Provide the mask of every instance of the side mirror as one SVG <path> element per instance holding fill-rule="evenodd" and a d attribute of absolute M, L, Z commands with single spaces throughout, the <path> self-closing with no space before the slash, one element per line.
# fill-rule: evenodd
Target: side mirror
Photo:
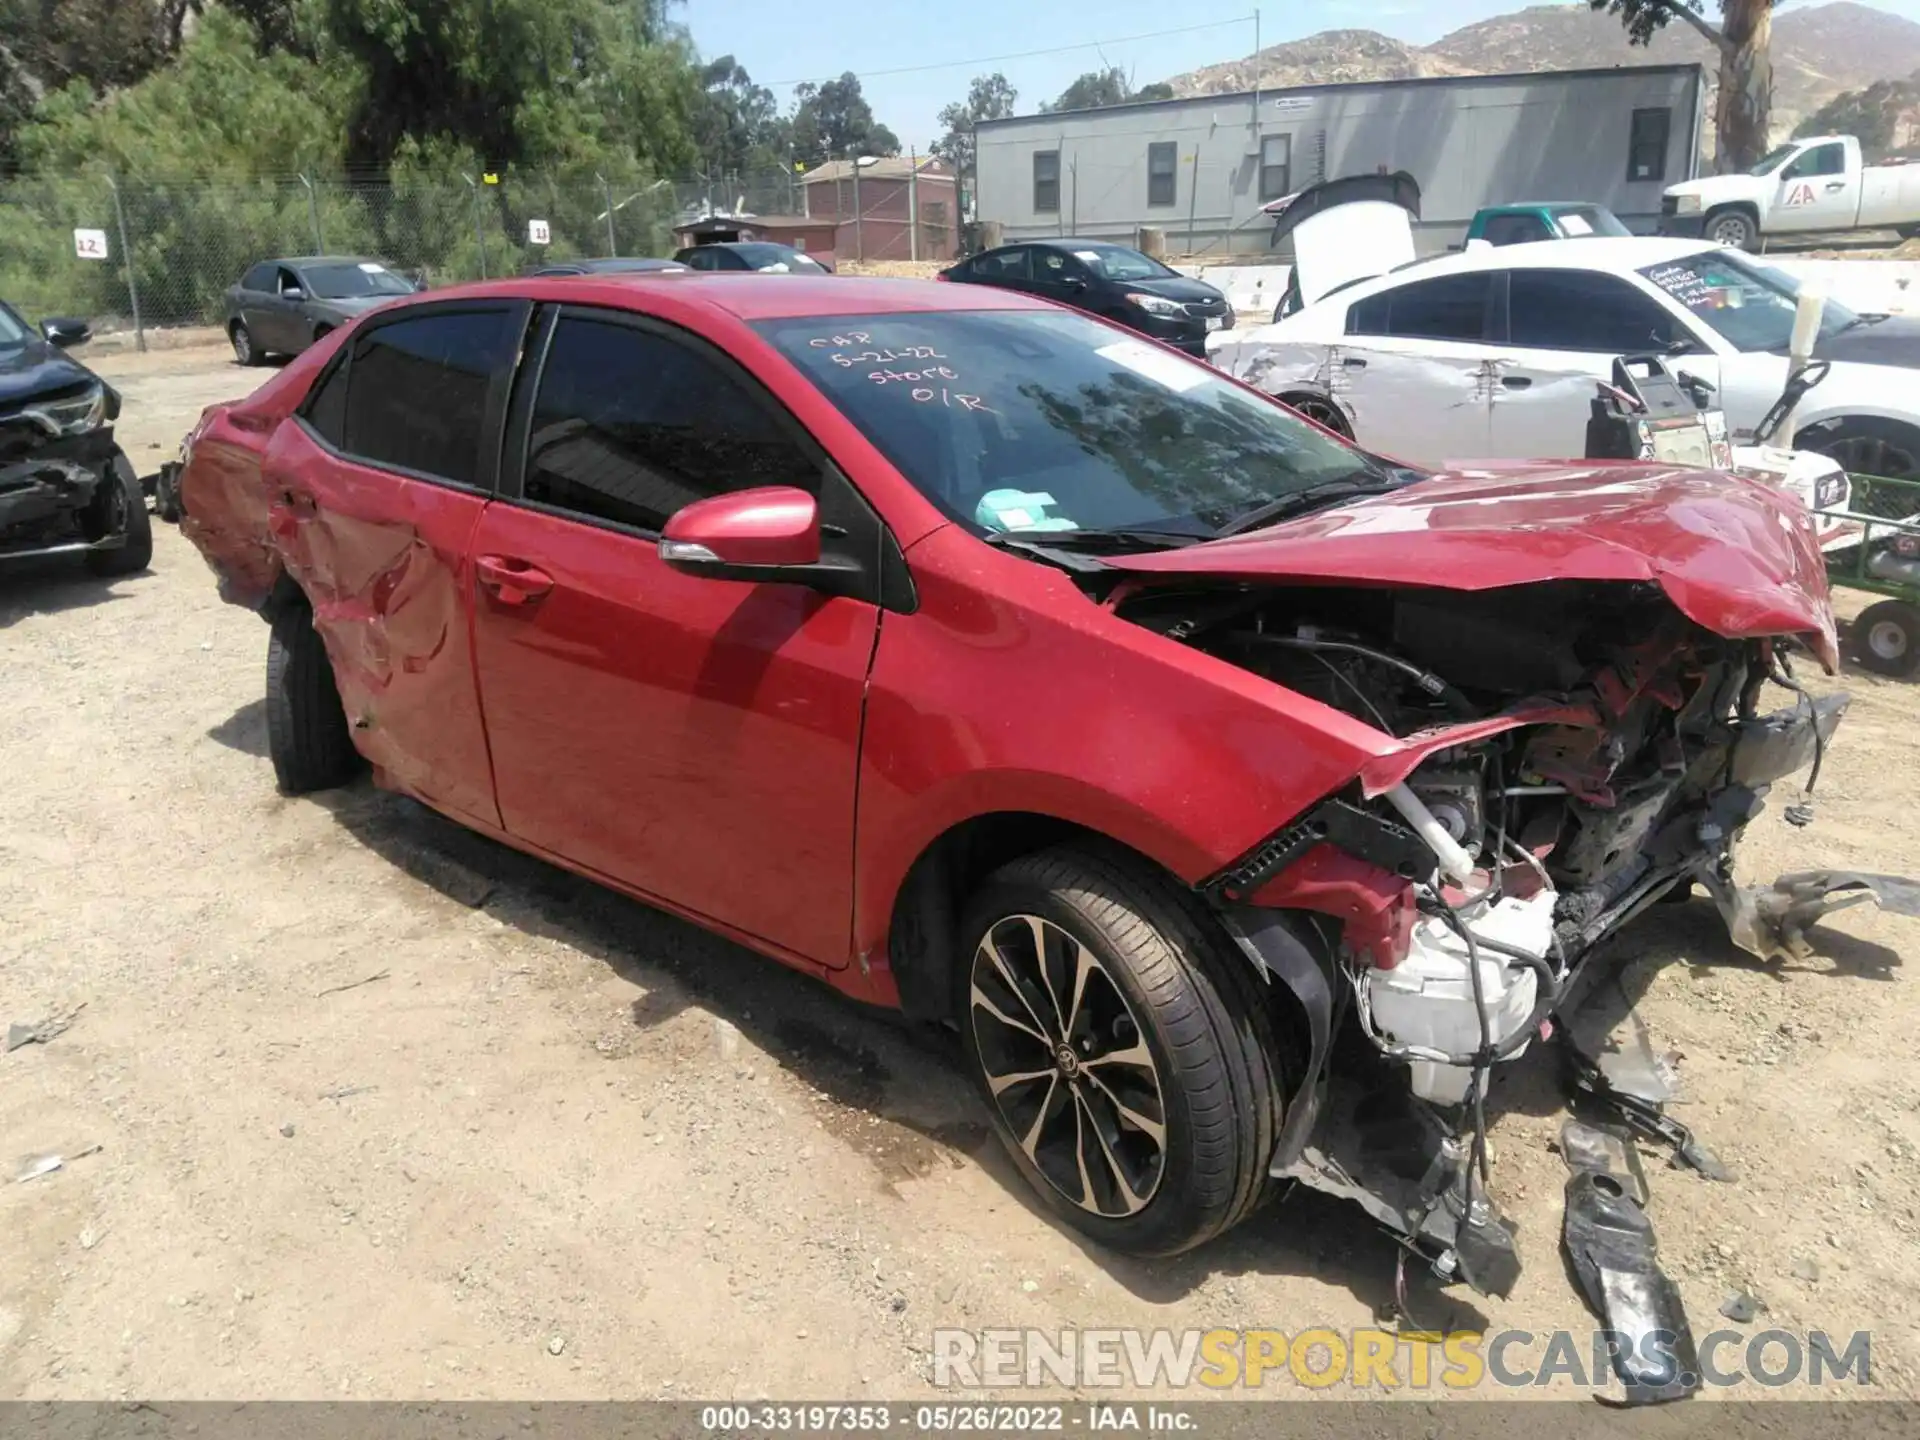
<path fill-rule="evenodd" d="M 1086 288 L 1088 284 L 1087 278 L 1082 275 L 1069 273 L 1063 276 L 1061 282 L 1065 288 L 1073 290 L 1081 290 Z"/>
<path fill-rule="evenodd" d="M 281 298 L 288 301 L 299 302 L 306 298 L 304 290 L 297 286 L 284 288 L 281 292 Z"/>
<path fill-rule="evenodd" d="M 56 317 L 43 320 L 40 329 L 46 341 L 57 348 L 66 349 L 88 342 L 93 336 L 86 320 L 76 317 Z"/>
<path fill-rule="evenodd" d="M 683 574 L 749 581 L 788 580 L 804 583 L 812 570 L 822 569 L 820 520 L 815 499 L 797 487 L 762 487 L 711 497 L 683 507 L 670 518 L 658 543 L 661 561 Z"/>

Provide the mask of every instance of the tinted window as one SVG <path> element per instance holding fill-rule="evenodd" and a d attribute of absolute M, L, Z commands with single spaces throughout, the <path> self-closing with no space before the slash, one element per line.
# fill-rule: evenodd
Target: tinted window
<path fill-rule="evenodd" d="M 337 449 L 344 449 L 348 366 L 337 360 L 304 402 L 301 412 L 313 430 Z"/>
<path fill-rule="evenodd" d="M 256 265 L 247 271 L 241 282 L 242 288 L 252 291 L 271 293 L 276 287 L 276 267 L 269 262 Z"/>
<path fill-rule="evenodd" d="M 489 384 L 494 371 L 509 358 L 515 334 L 514 313 L 504 310 L 434 314 L 383 325 L 356 339 L 349 365 L 344 450 L 375 464 L 415 471 L 469 485 L 477 483 Z"/>
<path fill-rule="evenodd" d="M 978 532 L 1138 525 L 1204 535 L 1253 506 L 1314 484 L 1375 473 L 1365 457 L 1314 429 L 1277 402 L 1236 384 L 1213 367 L 1067 311 L 960 312 L 768 321 L 756 325 L 935 505 Z"/>
<path fill-rule="evenodd" d="M 1629 143 L 1627 179 L 1636 182 L 1664 180 L 1671 118 L 1670 109 L 1664 108 L 1637 109 L 1632 113 Z"/>
<path fill-rule="evenodd" d="M 1782 179 L 1792 179 L 1845 174 L 1845 146 L 1836 142 L 1813 147 L 1802 154 L 1783 172 Z"/>
<path fill-rule="evenodd" d="M 1070 277 L 1086 278 L 1086 268 L 1074 258 L 1057 250 L 1044 249 L 1034 252 L 1034 278 L 1043 284 L 1057 285 Z"/>
<path fill-rule="evenodd" d="M 1484 227 L 1483 236 L 1491 244 L 1497 246 L 1532 242 L 1551 238 L 1548 228 L 1538 216 L 1527 214 L 1504 214 L 1491 217 Z"/>
<path fill-rule="evenodd" d="M 1177 200 L 1177 146 L 1175 142 L 1155 142 L 1148 145 L 1148 192 L 1147 203 L 1151 206 L 1173 206 Z"/>
<path fill-rule="evenodd" d="M 1684 331 L 1677 321 L 1649 297 L 1615 276 L 1590 271 L 1541 269 L 1512 271 L 1509 283 L 1509 341 L 1524 347 L 1590 352 L 1623 353 L 1663 350 Z"/>
<path fill-rule="evenodd" d="M 1473 342 L 1484 339 L 1486 309 L 1492 281 L 1490 272 L 1474 272 L 1419 281 L 1391 289 L 1356 303 L 1349 311 L 1347 333 Z"/>
<path fill-rule="evenodd" d="M 818 493 L 819 470 L 739 381 L 702 354 L 665 337 L 612 322 L 566 317 L 553 336 L 540 383 L 529 444 L 524 494 L 530 500 L 645 530 L 658 531 L 674 511 L 708 496 L 757 486 L 788 485 Z"/>
<path fill-rule="evenodd" d="M 1030 251 L 1023 247 L 990 252 L 979 256 L 973 263 L 974 272 L 979 278 L 990 281 L 997 280 L 1025 280 L 1031 278 Z"/>

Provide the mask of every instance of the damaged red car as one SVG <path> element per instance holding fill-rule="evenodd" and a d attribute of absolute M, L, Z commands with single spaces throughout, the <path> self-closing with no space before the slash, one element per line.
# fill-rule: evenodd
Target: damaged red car
<path fill-rule="evenodd" d="M 1004 291 L 856 278 L 580 277 L 487 284 L 394 303 L 321 342 L 245 401 L 202 416 L 180 480 L 188 531 L 230 599 L 265 615 L 270 756 L 286 792 L 341 785 L 359 769 L 474 829 L 696 921 L 863 999 L 956 1026 L 985 1107 L 1021 1174 L 1070 1225 L 1123 1252 L 1170 1254 L 1234 1226 L 1286 1179 L 1357 1199 L 1447 1274 L 1504 1293 L 1518 1261 L 1483 1174 L 1488 1074 L 1547 1033 L 1605 940 L 1659 899 L 1704 886 L 1751 949 L 1789 948 L 1829 886 L 1745 893 L 1731 883 L 1733 847 L 1773 783 L 1816 762 L 1846 703 L 1800 692 L 1795 656 L 1832 668 L 1836 643 L 1820 555 L 1798 502 L 1751 481 L 1650 465 L 1523 466 L 1429 475 L 1365 454 L 1220 371 L 1097 320 Z"/>

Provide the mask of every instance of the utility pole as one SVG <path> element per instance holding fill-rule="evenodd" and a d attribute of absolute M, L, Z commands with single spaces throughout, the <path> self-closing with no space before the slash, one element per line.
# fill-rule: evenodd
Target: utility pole
<path fill-rule="evenodd" d="M 315 251 L 317 255 L 325 255 L 325 243 L 318 212 L 314 185 L 309 178 L 302 172 L 297 177 L 306 189 L 309 209 L 310 222 L 314 237 Z"/>
<path fill-rule="evenodd" d="M 1257 8 L 1253 13 L 1254 37 L 1254 53 L 1252 95 L 1252 120 L 1257 136 L 1260 126 L 1260 90 L 1261 68 L 1260 56 L 1261 46 L 1261 13 Z"/>
<path fill-rule="evenodd" d="M 135 330 L 137 351 L 147 351 L 135 270 L 134 257 L 128 242 L 128 233 L 121 195 L 116 179 L 109 174 L 108 181 L 113 197 L 121 251 Z"/>
<path fill-rule="evenodd" d="M 917 177 L 918 173 L 917 151 L 910 145 L 910 168 L 908 190 L 909 260 L 918 261 L 918 247 Z"/>
<path fill-rule="evenodd" d="M 863 223 L 860 196 L 860 168 L 855 148 L 850 146 L 847 151 L 847 159 L 852 171 L 852 191 L 856 238 L 856 260 L 864 263 Z"/>
<path fill-rule="evenodd" d="M 1199 160 L 1200 152 L 1197 143 L 1191 158 L 1192 172 L 1190 179 L 1190 201 L 1187 252 L 1189 256 L 1194 255 L 1195 233 L 1195 216 L 1197 208 L 1197 199 L 1199 172 Z"/>
<path fill-rule="evenodd" d="M 610 258 L 617 256 L 618 250 L 614 216 L 614 205 L 610 183 L 602 173 L 595 176 L 600 180 L 606 205 L 608 252 Z"/>

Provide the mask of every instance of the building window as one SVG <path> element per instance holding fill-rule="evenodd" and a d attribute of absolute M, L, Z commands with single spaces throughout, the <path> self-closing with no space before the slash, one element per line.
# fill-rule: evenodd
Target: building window
<path fill-rule="evenodd" d="M 1259 197 L 1263 203 L 1291 194 L 1291 134 L 1268 135 L 1261 139 Z"/>
<path fill-rule="evenodd" d="M 1671 113 L 1670 108 L 1637 109 L 1632 112 L 1627 177 L 1629 181 L 1640 182 L 1665 180 Z"/>
<path fill-rule="evenodd" d="M 1178 151 L 1176 142 L 1155 142 L 1148 145 L 1148 193 L 1147 202 L 1149 206 L 1171 206 L 1176 204 Z"/>
<path fill-rule="evenodd" d="M 1056 150 L 1033 153 L 1033 208 L 1036 212 L 1057 213 L 1060 208 L 1060 153 Z"/>

